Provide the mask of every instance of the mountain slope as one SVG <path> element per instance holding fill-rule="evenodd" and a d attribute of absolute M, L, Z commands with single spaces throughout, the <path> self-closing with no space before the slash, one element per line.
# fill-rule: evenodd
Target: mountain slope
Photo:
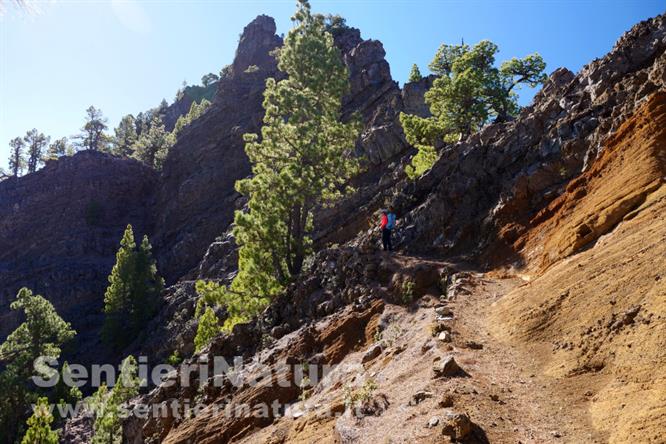
<path fill-rule="evenodd" d="M 490 125 L 465 141 L 446 147 L 432 170 L 414 184 L 398 178 L 385 190 L 401 217 L 396 233 L 401 253 L 393 255 L 377 252 L 377 232 L 354 224 L 344 245 L 319 250 L 310 269 L 257 319 L 215 339 L 210 347 L 187 362 L 242 355 L 249 364 L 242 373 L 259 384 L 233 387 L 228 376 L 192 373 L 183 380 L 172 375 L 170 381 L 134 401 L 153 405 L 202 401 L 204 410 L 195 417 L 129 418 L 124 427 L 126 442 L 373 442 L 387 437 L 398 442 L 441 442 L 443 436 L 466 442 L 663 442 L 666 426 L 663 408 L 664 329 L 663 306 L 664 209 L 664 91 L 666 87 L 666 23 L 664 15 L 639 23 L 622 37 L 609 54 L 587 66 L 577 75 L 562 69 L 555 71 L 533 103 L 513 122 Z M 311 403 L 303 403 L 303 390 L 296 377 L 296 364 L 336 364 L 333 379 L 320 382 L 310 391 Z M 280 407 L 260 416 L 247 409 L 231 414 L 218 408 L 275 403 Z M 354 416 L 344 400 L 361 399 L 361 411 Z M 274 384 L 280 375 L 288 384 Z"/>

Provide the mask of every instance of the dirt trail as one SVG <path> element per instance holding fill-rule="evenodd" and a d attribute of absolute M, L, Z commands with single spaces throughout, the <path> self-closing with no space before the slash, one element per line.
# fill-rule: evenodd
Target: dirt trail
<path fill-rule="evenodd" d="M 505 278 L 467 271 L 452 273 L 447 295 L 428 294 L 408 307 L 388 304 L 377 321 L 380 330 L 375 341 L 346 356 L 332 375 L 332 382 L 318 386 L 306 403 L 294 405 L 294 410 L 267 427 L 247 437 L 243 442 L 292 443 L 336 442 L 351 443 L 432 443 L 449 442 L 442 434 L 442 427 L 451 413 L 466 412 L 475 426 L 464 443 L 585 443 L 605 442 L 604 437 L 593 431 L 588 419 L 586 398 L 571 381 L 544 375 L 540 366 L 526 350 L 516 348 L 498 339 L 489 327 L 494 302 L 524 283 L 518 278 Z M 373 398 L 389 402 L 377 414 L 354 418 L 344 406 L 346 386 L 359 390 L 368 379 L 378 386 L 371 394 Z M 433 367 L 452 355 L 467 377 L 434 378 Z M 423 259 L 395 255 L 392 259 L 408 267 L 421 263 Z M 450 329 L 451 341 L 441 340 L 435 330 Z M 367 358 L 378 344 L 382 350 L 374 357 Z M 336 412 L 339 417 L 330 417 L 328 412 Z M 415 402 L 420 393 L 424 399 Z M 442 267 L 458 268 L 442 263 Z"/>
<path fill-rule="evenodd" d="M 475 402 L 472 398 L 467 408 L 474 420 L 484 428 L 490 442 L 509 443 L 543 443 L 547 442 L 580 443 L 606 442 L 605 438 L 592 428 L 587 410 L 589 400 L 579 386 L 588 386 L 588 382 L 567 380 L 543 374 L 543 365 L 534 349 L 518 348 L 504 341 L 492 332 L 504 327 L 491 325 L 495 302 L 501 299 L 513 289 L 524 284 L 523 280 L 514 276 L 504 278 L 479 275 L 475 290 L 451 304 L 456 314 L 454 342 L 461 365 L 473 375 L 473 383 L 484 397 L 498 396 L 494 406 L 484 402 Z M 478 342 L 484 346 L 480 351 L 463 347 L 466 341 Z"/>

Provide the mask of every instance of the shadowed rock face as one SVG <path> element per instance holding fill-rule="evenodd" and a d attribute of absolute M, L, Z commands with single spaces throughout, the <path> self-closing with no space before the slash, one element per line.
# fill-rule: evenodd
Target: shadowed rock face
<path fill-rule="evenodd" d="M 282 42 L 275 34 L 275 24 L 272 18 L 260 16 L 246 27 L 242 35 L 230 75 L 220 79 L 216 98 L 204 115 L 184 129 L 165 162 L 161 178 L 162 184 L 157 196 L 155 245 L 160 259 L 159 266 L 169 282 L 174 282 L 196 266 L 211 242 L 226 230 L 227 226 L 232 220 L 239 196 L 234 189 L 235 181 L 250 174 L 250 165 L 244 150 L 242 137 L 244 133 L 259 131 L 264 112 L 262 106 L 265 78 L 277 76 L 276 61 L 268 54 Z M 250 64 L 259 68 L 253 72 L 245 72 Z"/>
<path fill-rule="evenodd" d="M 157 224 L 155 243 L 160 259 L 160 268 L 170 283 L 184 276 L 192 277 L 210 244 L 223 234 L 233 219 L 234 210 L 241 207 L 244 202 L 234 188 L 235 181 L 250 174 L 250 165 L 243 148 L 242 134 L 260 131 L 264 111 L 262 105 L 265 80 L 269 77 L 282 77 L 270 52 L 282 43 L 281 38 L 276 35 L 274 19 L 260 15 L 243 30 L 230 74 L 220 80 L 215 100 L 205 114 L 184 130 L 166 160 L 162 176 L 162 184 L 157 197 Z M 400 88 L 392 79 L 381 41 L 362 40 L 359 29 L 346 28 L 336 33 L 335 40 L 350 74 L 350 92 L 343 101 L 343 118 L 348 118 L 356 112 L 362 118 L 364 128 L 357 142 L 357 153 L 368 159 L 368 173 L 358 180 L 363 185 L 377 184 L 387 163 L 408 148 L 398 118 L 403 106 Z"/>
<path fill-rule="evenodd" d="M 137 237 L 150 231 L 152 226 L 151 201 L 157 181 L 157 174 L 137 161 L 120 159 L 101 153 L 85 151 L 71 157 L 48 163 L 42 170 L 18 179 L 0 183 L 0 341 L 17 326 L 19 319 L 9 307 L 19 288 L 26 286 L 53 302 L 58 312 L 80 332 L 95 330 L 101 322 L 101 309 L 106 280 L 114 262 L 114 256 L 126 225 L 132 223 Z"/>

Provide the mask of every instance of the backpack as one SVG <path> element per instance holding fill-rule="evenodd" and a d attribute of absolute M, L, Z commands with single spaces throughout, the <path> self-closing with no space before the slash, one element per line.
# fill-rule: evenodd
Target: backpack
<path fill-rule="evenodd" d="M 388 213 L 388 219 L 386 228 L 391 229 L 393 229 L 395 225 L 396 220 L 396 216 L 395 214 L 391 212 L 392 213 Z"/>

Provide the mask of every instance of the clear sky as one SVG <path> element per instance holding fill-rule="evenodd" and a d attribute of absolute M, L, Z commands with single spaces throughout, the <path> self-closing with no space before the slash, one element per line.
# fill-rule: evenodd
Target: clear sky
<path fill-rule="evenodd" d="M 33 13 L 26 13 L 9 6 L 0 18 L 0 168 L 7 165 L 8 141 L 34 127 L 54 138 L 73 135 L 82 124 L 85 109 L 90 105 L 100 108 L 109 119 L 109 126 L 116 126 L 122 115 L 153 108 L 164 98 L 171 102 L 184 79 L 190 84 L 200 83 L 201 75 L 219 70 L 232 61 L 239 35 L 246 24 L 259 14 L 268 14 L 276 19 L 279 34 L 288 31 L 295 0 L 236 1 L 226 0 L 119 0 L 111 1 L 75 0 L 33 2 Z M 666 0 L 534 0 L 449 1 L 445 0 L 354 0 L 340 1 L 310 0 L 315 12 L 342 14 L 349 25 L 360 28 L 364 38 L 378 39 L 383 42 L 394 79 L 403 84 L 413 63 L 417 63 L 423 73 L 440 43 L 475 42 L 488 38 L 500 46 L 499 60 L 539 52 L 546 60 L 548 74 L 562 65 L 576 72 L 585 64 L 609 51 L 619 36 L 638 21 L 665 12 Z M 534 93 L 526 90 L 520 102 L 527 103 Z"/>

